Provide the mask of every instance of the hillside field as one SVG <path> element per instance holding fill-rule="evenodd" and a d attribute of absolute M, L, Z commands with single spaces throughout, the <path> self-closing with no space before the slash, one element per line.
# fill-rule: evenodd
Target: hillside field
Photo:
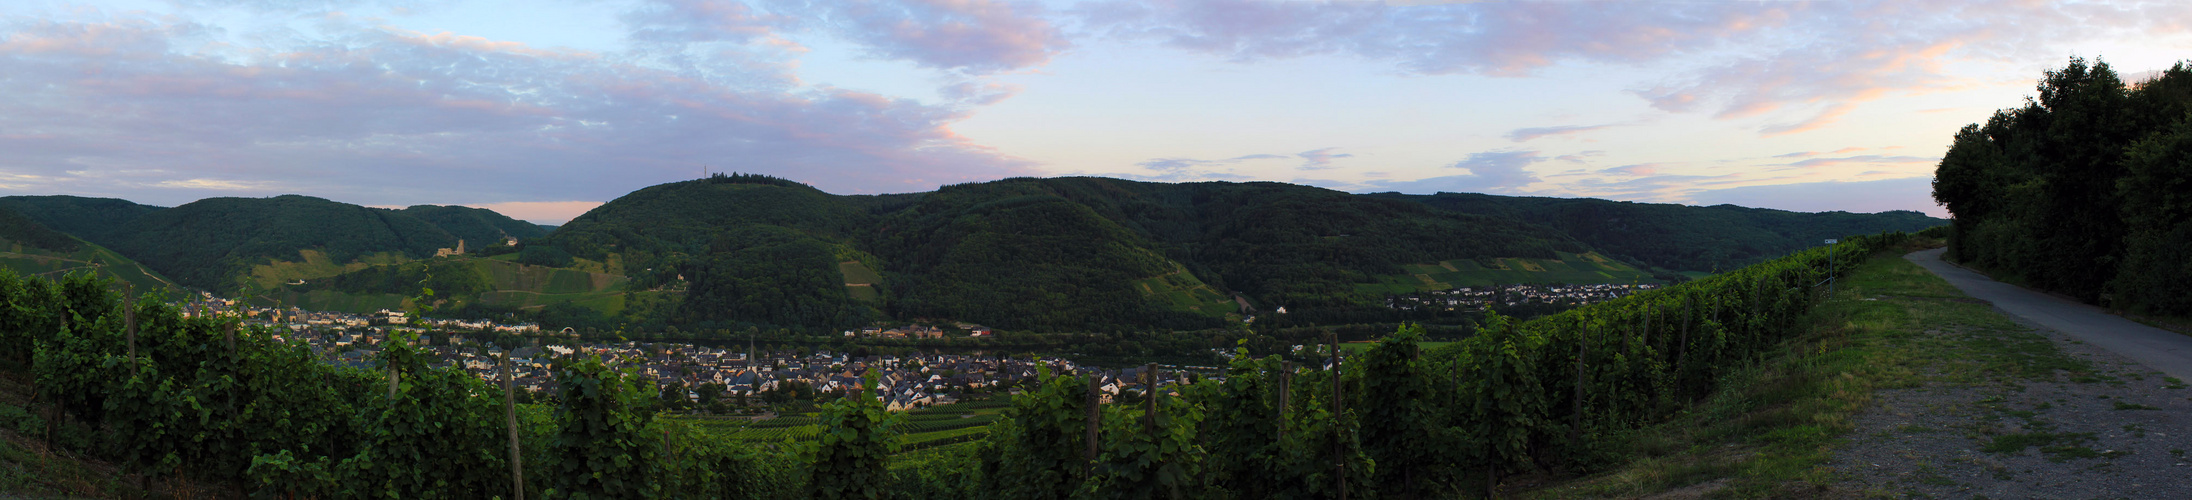
<path fill-rule="evenodd" d="M 98 269 L 141 291 L 164 289 L 179 291 L 180 287 L 171 280 L 103 247 L 86 243 L 74 252 L 62 253 L 40 249 L 0 239 L 0 268 L 8 268 L 23 276 L 37 275 L 57 280 L 64 275 L 73 271 Z"/>
<path fill-rule="evenodd" d="M 1133 281 L 1133 286 L 1146 297 L 1154 299 L 1174 310 L 1185 311 L 1215 317 L 1222 317 L 1238 311 L 1238 306 L 1232 299 L 1188 273 L 1181 271 L 1160 276 Z"/>
<path fill-rule="evenodd" d="M 1556 252 L 1558 259 L 1509 258 L 1447 260 L 1434 263 L 1411 264 L 1403 266 L 1408 274 L 1379 276 L 1379 283 L 1358 285 L 1358 291 L 1376 294 L 1402 294 L 1501 284 L 1617 284 L 1662 283 L 1648 272 L 1593 252 L 1580 253 Z"/>

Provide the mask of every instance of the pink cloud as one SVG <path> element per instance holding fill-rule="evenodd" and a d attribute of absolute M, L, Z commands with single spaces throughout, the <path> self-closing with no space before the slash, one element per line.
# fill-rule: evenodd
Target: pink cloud
<path fill-rule="evenodd" d="M 1520 76 L 1563 62 L 1641 64 L 1702 55 L 1720 61 L 1634 91 L 1654 107 L 1671 112 L 1703 111 L 1721 119 L 1762 119 L 1758 131 L 1766 136 L 1799 134 L 1832 126 L 1856 105 L 1888 96 L 1953 89 L 1976 84 L 1946 68 L 1949 61 L 2024 61 L 2061 56 L 2069 45 L 2104 36 L 2177 37 L 2192 27 L 2192 2 L 2133 3 L 2000 1 L 1978 2 L 1863 0 L 1829 2 L 1460 2 L 1405 6 L 1389 2 L 1209 0 L 1116 0 L 1080 4 L 1072 12 L 1096 36 L 1143 40 L 1244 61 L 1324 55 L 1345 55 L 1389 62 L 1409 73 Z M 1509 138 L 1519 142 L 1563 130 L 1520 129 Z M 1717 51 L 1740 47 L 1744 56 L 1719 56 Z"/>
<path fill-rule="evenodd" d="M 1465 73 L 1518 76 L 1563 60 L 1628 61 L 1654 58 L 1717 44 L 1725 36 L 1785 22 L 1785 13 L 1777 9 L 1728 9 L 1694 4 L 1534 2 L 1463 3 L 1439 5 L 1398 5 L 1382 2 L 1270 2 L 1249 0 L 1087 2 L 1074 9 L 1090 30 L 1109 36 L 1157 40 L 1173 46 L 1249 60 L 1328 54 L 1346 54 L 1394 61 L 1408 71 L 1430 74 Z"/>
<path fill-rule="evenodd" d="M 1783 165 L 1789 167 L 1825 167 L 1855 164 L 1860 165 L 1905 164 L 1927 164 L 1939 162 L 1941 158 L 1933 157 L 1862 155 L 1858 156 L 1833 158 L 1812 158 Z"/>
<path fill-rule="evenodd" d="M 1337 159 L 1354 157 L 1353 153 L 1332 153 L 1337 147 L 1328 147 L 1299 153 L 1295 155 L 1305 160 L 1300 168 L 1304 170 L 1320 170 L 1334 168 L 1333 161 Z"/>
<path fill-rule="evenodd" d="M 996 0 L 834 0 L 830 1 L 766 0 L 771 10 L 784 16 L 800 19 L 800 26 L 818 27 L 864 45 L 876 57 L 909 60 L 920 66 L 977 73 L 987 73 L 1039 66 L 1070 46 L 1068 38 L 1044 16 L 1045 10 L 1040 3 Z"/>

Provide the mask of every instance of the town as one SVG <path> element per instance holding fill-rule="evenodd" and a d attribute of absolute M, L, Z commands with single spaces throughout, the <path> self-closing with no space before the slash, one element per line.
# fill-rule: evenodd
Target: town
<path fill-rule="evenodd" d="M 331 364 L 365 369 L 394 333 L 411 333 L 414 344 L 437 360 L 435 368 L 455 367 L 492 384 L 502 384 L 504 362 L 510 367 L 510 382 L 528 399 L 549 397 L 558 390 L 553 370 L 560 358 L 599 356 L 606 364 L 626 368 L 663 389 L 670 407 L 690 412 L 722 414 L 762 413 L 773 404 L 805 399 L 840 397 L 860 390 L 865 376 L 875 376 L 879 396 L 893 412 L 955 402 L 968 395 L 1013 390 L 1018 382 L 1036 377 L 1043 366 L 1054 372 L 1096 376 L 1105 399 L 1143 385 L 1144 368 L 1105 370 L 1042 357 L 963 354 L 856 355 L 823 349 L 785 348 L 738 350 L 692 344 L 653 342 L 586 343 L 567 333 L 543 332 L 537 324 L 499 324 L 492 321 L 415 318 L 404 312 L 383 310 L 367 315 L 248 305 L 202 293 L 180 306 L 185 315 L 232 314 L 242 316 L 244 326 L 274 329 L 278 341 L 305 346 Z M 883 338 L 934 337 L 944 333 L 931 325 L 890 328 L 871 327 L 845 334 Z M 1179 384 L 1189 372 L 1212 372 L 1209 367 L 1172 367 L 1172 373 L 1159 377 L 1159 385 Z M 980 325 L 958 324 L 965 336 L 991 336 L 994 331 Z M 525 346 L 507 349 L 492 340 L 496 337 L 520 336 Z"/>
<path fill-rule="evenodd" d="M 1387 304 L 1389 308 L 1400 310 L 1435 309 L 1449 311 L 1480 311 L 1487 307 L 1509 307 L 1530 304 L 1556 305 L 1572 307 L 1613 300 L 1632 293 L 1660 288 L 1659 284 L 1514 284 L 1507 285 L 1476 287 L 1462 287 L 1389 297 Z"/>

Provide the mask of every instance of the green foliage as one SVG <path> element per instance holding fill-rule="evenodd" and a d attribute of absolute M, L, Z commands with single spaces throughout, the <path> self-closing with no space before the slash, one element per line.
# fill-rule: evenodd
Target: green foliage
<path fill-rule="evenodd" d="M 533 245 L 525 245 L 519 253 L 516 261 L 522 264 L 560 268 L 572 266 L 575 258 L 563 249 L 551 246 Z"/>
<path fill-rule="evenodd" d="M 1102 499 L 1192 498 L 1196 496 L 1205 451 L 1197 438 L 1197 426 L 1202 416 L 1201 410 L 1184 398 L 1164 395 L 1160 392 L 1148 396 L 1156 399 L 1153 413 L 1139 405 L 1115 405 L 1102 408 L 1102 440 L 1092 474 L 1076 493 L 1077 498 Z"/>
<path fill-rule="evenodd" d="M 1498 470 L 1526 466 L 1534 430 L 1550 423 L 1543 420 L 1549 416 L 1547 386 L 1539 378 L 1538 357 L 1530 355 L 1541 351 L 1540 340 L 1524 335 L 1506 318 L 1494 314 L 1488 317 L 1478 336 L 1465 343 L 1455 361 L 1460 382 L 1458 403 L 1466 408 L 1456 428 L 1474 447 L 1458 451 L 1473 456 L 1473 462 Z"/>
<path fill-rule="evenodd" d="M 2126 86 L 2106 63 L 2072 58 L 2064 68 L 2048 71 L 2038 84 L 2039 96 L 2021 107 L 1999 111 L 1986 123 L 1961 129 L 1937 170 L 1933 197 L 1948 207 L 1957 219 L 1950 238 L 1952 259 L 2028 284 L 2115 307 L 2172 315 L 2192 313 L 2185 284 L 2192 275 L 2185 248 L 2192 240 L 2192 204 L 2183 199 L 2185 177 L 2192 165 L 2192 70 L 2181 63 L 2142 85 Z"/>
<path fill-rule="evenodd" d="M 1206 411 L 1200 434 L 1208 457 L 1204 460 L 1205 482 L 1212 490 L 1234 492 L 1245 498 L 1259 498 L 1272 492 L 1269 478 L 1277 475 L 1281 453 L 1279 437 L 1287 417 L 1280 413 L 1278 387 L 1271 379 L 1281 371 L 1279 357 L 1251 358 L 1247 347 L 1238 347 L 1223 380 L 1193 393 Z"/>
<path fill-rule="evenodd" d="M 2173 125 L 2131 145 L 2126 152 L 2126 175 L 2117 185 L 2123 196 L 2122 212 L 2127 224 L 2125 259 L 2111 287 L 2120 303 L 2147 310 L 2175 314 L 2192 313 L 2192 184 L 2192 118 L 2191 114 Z M 2183 85 L 2192 85 L 2192 71 L 2179 65 L 2170 81 Z"/>
<path fill-rule="evenodd" d="M 689 324 L 723 324 L 800 325 L 828 328 L 856 327 L 876 320 L 881 313 L 853 301 L 846 291 L 833 246 L 792 230 L 774 226 L 750 226 L 721 232 L 705 256 L 686 261 L 678 268 L 691 282 L 685 301 L 678 306 L 678 317 Z"/>
<path fill-rule="evenodd" d="M 1353 364 L 1362 371 L 1361 413 L 1364 424 L 1361 432 L 1364 448 L 1375 463 L 1382 464 L 1374 479 L 1390 495 L 1407 498 L 1420 497 L 1429 484 L 1443 483 L 1444 476 L 1454 473 L 1445 465 L 1459 462 L 1451 455 L 1457 444 L 1450 437 L 1448 417 L 1441 411 L 1437 388 L 1442 378 L 1432 375 L 1416 344 L 1422 337 L 1421 326 L 1407 325 L 1385 338 Z M 1499 363 L 1498 359 L 1485 359 L 1469 356 L 1462 359 L 1474 362 Z M 1483 379 L 1473 379 L 1467 383 L 1478 383 Z M 1494 313 L 1493 325 L 1500 319 Z"/>
<path fill-rule="evenodd" d="M 607 366 L 596 356 L 567 362 L 556 370 L 562 405 L 556 415 L 559 433 L 550 450 L 558 458 L 553 465 L 553 493 L 558 497 L 581 498 L 638 498 L 651 492 L 648 480 L 661 458 L 659 438 L 646 430 L 653 418 L 647 411 L 654 391 L 637 377 Z"/>
<path fill-rule="evenodd" d="M 824 430 L 814 444 L 812 465 L 809 483 L 815 490 L 817 497 L 831 500 L 851 498 L 878 499 L 888 497 L 891 480 L 884 466 L 890 454 L 895 453 L 899 443 L 899 435 L 894 429 L 894 415 L 886 410 L 876 393 L 874 376 L 866 378 L 859 393 L 824 406 L 822 426 Z"/>
<path fill-rule="evenodd" d="M 980 454 L 982 489 L 994 498 L 1061 499 L 1070 497 L 1086 479 L 1084 464 L 1087 415 L 1085 397 L 1089 389 L 1087 379 L 1051 374 L 1047 366 L 1040 370 L 1037 388 L 1012 397 L 1012 406 L 992 428 Z"/>
<path fill-rule="evenodd" d="M 510 490 L 507 474 L 481 474 L 477 471 L 507 470 L 507 456 L 491 451 L 507 445 L 505 421 L 499 390 L 490 389 L 478 378 L 454 368 L 431 369 L 424 353 L 411 345 L 415 336 L 395 332 L 389 338 L 375 363 L 379 371 L 396 373 L 398 383 L 392 393 L 370 395 L 358 402 L 364 434 L 359 455 L 342 461 L 337 470 L 348 493 L 371 497 L 398 498 L 481 498 Z"/>

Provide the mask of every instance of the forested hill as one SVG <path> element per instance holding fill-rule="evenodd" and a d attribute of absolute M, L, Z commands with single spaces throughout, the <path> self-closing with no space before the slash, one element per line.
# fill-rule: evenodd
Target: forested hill
<path fill-rule="evenodd" d="M 0 203 L 0 267 L 21 276 L 40 276 L 57 279 L 71 272 L 96 272 L 115 278 L 139 291 L 148 292 L 159 289 L 176 289 L 172 281 L 130 259 L 103 247 L 55 230 Z"/>
<path fill-rule="evenodd" d="M 1382 193 L 1366 196 L 1417 202 L 1444 210 L 1509 218 L 1551 226 L 1611 257 L 1628 262 L 1681 271 L 1716 272 L 1745 266 L 1821 244 L 1826 239 L 1885 231 L 1912 232 L 1949 223 L 1914 211 L 1893 211 L 1870 214 L 1839 212 L 1806 213 L 1728 205 L 1702 206 L 1643 203 L 1584 198 L 1517 197 L 1464 193 L 1440 193 L 1433 195 Z"/>
<path fill-rule="evenodd" d="M 51 229 L 42 224 L 0 204 L 0 239 L 40 250 L 65 253 L 75 251 L 83 246 L 80 241 L 65 234 Z"/>
<path fill-rule="evenodd" d="M 164 209 L 160 207 L 139 204 L 127 200 L 56 195 L 52 196 L 22 196 L 0 197 L 0 206 L 21 214 L 49 228 L 101 245 L 111 247 L 117 241 L 130 237 L 130 223 L 139 217 Z"/>
<path fill-rule="evenodd" d="M 841 329 L 885 319 L 953 319 L 1018 330 L 1079 331 L 1206 328 L 1284 307 L 1288 325 L 1402 320 L 1385 304 L 1391 294 L 1443 289 L 1470 272 L 1483 282 L 1635 282 L 1652 276 L 1619 260 L 1682 270 L 1725 269 L 1843 235 L 1919 229 L 1939 222 L 1913 214 L 1802 214 L 1768 210 L 1473 195 L 1357 195 L 1315 187 L 1267 182 L 1154 183 L 1102 178 L 1020 178 L 943 187 L 931 193 L 836 196 L 790 180 L 754 175 L 719 175 L 640 189 L 549 231 L 482 209 L 425 205 L 390 211 L 295 195 L 261 199 L 212 198 L 168 209 L 119 200 L 57 196 L 0 198 L 1 208 L 120 253 L 184 284 L 218 291 L 310 301 L 317 307 L 394 308 L 411 292 L 389 288 L 390 278 L 428 272 L 419 261 L 464 239 L 478 258 L 436 271 L 474 286 L 443 286 L 442 307 L 526 311 L 601 325 L 675 325 L 702 330 L 762 326 Z M 499 247 L 507 237 L 521 240 L 518 248 Z"/>
<path fill-rule="evenodd" d="M 338 272 L 347 264 L 373 254 L 396 260 L 432 257 L 437 249 L 455 247 L 460 234 L 483 239 L 477 245 L 500 244 L 501 234 L 541 236 L 542 229 L 488 211 L 458 207 L 415 207 L 402 211 L 365 207 L 304 196 L 289 195 L 270 198 L 209 198 L 169 209 L 120 200 L 61 196 L 0 197 L 0 207 L 18 212 L 49 227 L 111 249 L 185 285 L 227 292 L 237 291 L 254 267 L 280 262 L 305 262 L 307 250 L 331 263 L 323 274 Z"/>
<path fill-rule="evenodd" d="M 1258 307 L 1318 311 L 1382 308 L 1383 295 L 1358 289 L 1385 276 L 1404 275 L 1402 264 L 1485 257 L 1555 257 L 1555 251 L 1582 252 L 1586 247 L 1551 229 L 1505 219 L 1444 212 L 1416 204 L 1373 199 L 1320 188 L 1277 183 L 1151 183 L 1102 178 L 1015 179 L 945 187 L 924 197 L 918 204 L 889 214 L 869 240 L 877 252 L 910 276 L 895 289 L 905 296 L 904 311 L 936 314 L 979 305 L 954 299 L 984 290 L 1061 283 L 1090 295 L 1127 281 L 1163 274 L 1195 279 L 1175 286 L 1212 288 L 1223 295 L 1242 294 Z M 1076 243 L 1062 250 L 1031 243 L 1045 238 Z"/>
<path fill-rule="evenodd" d="M 1747 264 L 1843 235 L 1929 228 L 1942 222 L 1915 214 L 1805 214 L 1768 210 L 1461 195 L 1357 195 L 1315 187 L 1266 182 L 1152 183 L 1103 178 L 1023 178 L 947 186 L 931 193 L 838 197 L 792 181 L 764 176 L 730 175 L 649 187 L 603 205 L 522 249 L 520 262 L 560 267 L 580 258 L 628 275 L 637 289 L 684 290 L 684 302 L 662 321 L 707 327 L 751 324 L 844 328 L 880 318 L 952 318 L 1021 330 L 1212 327 L 1239 310 L 1238 297 L 1260 312 L 1287 306 L 1292 320 L 1343 322 L 1390 316 L 1385 294 L 1423 283 L 1407 266 L 1502 258 L 1556 259 L 1606 249 L 1672 270 L 1709 270 Z"/>

